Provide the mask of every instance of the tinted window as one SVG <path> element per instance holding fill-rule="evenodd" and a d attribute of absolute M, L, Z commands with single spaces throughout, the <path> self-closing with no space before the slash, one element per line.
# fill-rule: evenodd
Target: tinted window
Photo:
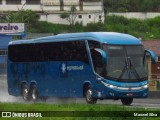
<path fill-rule="evenodd" d="M 98 48 L 100 48 L 100 43 L 95 41 L 88 41 L 89 46 L 91 55 L 94 68 L 95 72 L 96 72 L 101 75 L 103 72 L 103 68 L 101 62 L 101 58 L 102 58 L 100 54 L 96 51 L 93 49 Z"/>
<path fill-rule="evenodd" d="M 33 52 L 35 48 L 34 45 L 35 44 L 24 44 L 22 45 L 10 45 L 8 49 L 8 55 L 9 59 L 15 62 L 23 62 L 21 61 L 26 62 L 35 61 L 35 52 Z"/>
<path fill-rule="evenodd" d="M 9 49 L 9 59 L 15 62 L 34 62 L 53 61 L 81 61 L 86 63 L 86 64 L 90 63 L 88 61 L 87 53 L 85 45 L 83 41 L 71 41 L 67 42 L 63 42 L 45 43 L 28 44 L 18 45 L 10 45 L 8 49 Z"/>
<path fill-rule="evenodd" d="M 40 0 L 26 0 L 26 4 L 40 4 Z"/>
<path fill-rule="evenodd" d="M 82 61 L 88 64 L 89 63 L 88 61 L 88 57 L 85 44 L 84 41 L 73 41 L 71 42 L 63 42 L 63 51 L 62 49 L 64 56 L 64 61 Z"/>
<path fill-rule="evenodd" d="M 21 4 L 21 0 L 6 0 L 6 4 Z"/>
<path fill-rule="evenodd" d="M 93 63 L 94 65 L 94 61 L 97 61 L 97 55 L 95 54 L 95 50 L 93 49 L 98 48 L 100 48 L 100 43 L 95 41 L 88 41 L 89 46 L 92 58 Z"/>

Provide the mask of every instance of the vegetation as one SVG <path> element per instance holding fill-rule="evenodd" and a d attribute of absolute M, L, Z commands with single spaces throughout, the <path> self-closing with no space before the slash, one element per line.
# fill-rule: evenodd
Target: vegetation
<path fill-rule="evenodd" d="M 36 28 L 35 26 L 36 32 L 47 32 L 56 33 L 75 32 L 86 32 L 103 31 L 114 32 L 118 32 L 130 34 L 136 37 L 139 37 L 143 39 L 143 40 L 156 39 L 160 39 L 160 33 L 159 35 L 160 27 L 160 17 L 158 17 L 146 20 L 132 19 L 128 19 L 124 17 L 120 16 L 106 16 L 105 21 L 104 23 L 90 23 L 86 25 L 88 26 L 83 26 L 82 23 L 75 23 L 75 25 L 66 25 L 54 24 L 46 22 L 41 22 L 43 21 L 38 22 Z M 69 28 L 71 29 L 68 29 Z"/>
<path fill-rule="evenodd" d="M 0 18 L 0 22 L 5 23 L 26 23 L 27 27 L 27 30 L 31 32 L 34 32 L 35 30 L 34 28 L 38 21 L 38 17 L 36 13 L 34 11 L 28 10 L 20 10 L 16 12 L 14 11 L 9 11 L 9 12 L 8 14 L 3 16 Z"/>
<path fill-rule="evenodd" d="M 66 19 L 68 21 L 70 25 L 74 25 L 75 23 L 75 21 L 77 17 L 76 10 L 77 12 L 76 6 L 71 6 L 70 11 L 62 13 L 61 15 L 60 13 L 60 17 L 63 19 Z"/>
<path fill-rule="evenodd" d="M 159 24 L 160 26 L 160 17 L 158 17 L 150 19 L 145 20 L 133 19 L 128 19 L 121 16 L 107 16 L 105 20 L 105 30 L 108 31 L 112 31 L 125 33 L 130 34 L 134 36 L 142 38 L 143 40 L 156 39 L 160 39 L 160 35 L 159 33 L 160 29 Z"/>
<path fill-rule="evenodd" d="M 106 12 L 160 12 L 160 1 L 158 0 L 104 0 L 104 8 Z"/>
<path fill-rule="evenodd" d="M 139 113 L 158 113 L 159 116 L 159 113 L 160 109 L 142 108 L 128 107 L 116 105 L 104 105 L 97 104 L 93 105 L 79 104 L 56 104 L 38 103 L 29 104 L 11 103 L 0 103 L 0 111 L 10 111 L 17 112 L 19 111 L 25 113 L 25 111 L 28 112 L 34 112 L 35 110 L 36 114 L 38 112 L 42 113 L 43 118 L 37 118 L 40 119 L 53 119 L 52 117 L 46 117 L 49 116 L 56 116 L 56 113 L 58 117 L 54 117 L 54 119 L 62 120 L 61 119 L 86 120 L 108 120 L 112 119 L 113 120 L 120 120 L 129 119 L 134 120 L 138 119 L 143 120 L 149 120 L 153 119 L 157 120 L 160 118 L 158 117 L 133 117 L 134 112 Z M 75 117 L 77 118 L 71 117 L 62 117 L 64 116 L 68 116 L 67 111 L 73 111 L 78 113 L 74 114 L 75 116 Z M 92 114 L 93 116 L 90 117 L 86 117 L 82 115 L 90 116 L 87 114 Z M 100 116 L 98 114 L 103 115 L 104 113 L 104 116 L 107 114 L 109 115 L 107 117 Z M 12 118 L 18 120 L 20 118 Z M 49 111 L 53 111 L 53 114 L 52 112 L 50 113 Z M 93 117 L 98 115 L 99 117 Z M 93 114 L 95 111 L 95 114 L 93 115 Z M 71 113 L 68 114 L 72 115 Z M 56 112 L 56 111 L 58 111 L 60 112 Z M 60 111 L 61 111 L 63 112 L 61 113 Z M 78 117 L 76 117 L 76 116 L 80 116 Z M 11 118 L 7 118 L 10 119 L 12 119 Z M 44 110 L 44 115 L 43 113 Z M 5 120 L 7 119 L 6 117 Z M 35 118 L 30 118 L 33 119 Z M 86 112 L 83 112 L 84 111 Z M 63 116 L 62 114 L 63 113 Z"/>
<path fill-rule="evenodd" d="M 69 18 L 66 17 L 69 13 L 63 16 L 63 15 L 61 16 L 65 19 L 67 19 L 70 21 L 70 25 L 54 24 L 43 21 L 38 21 L 38 17 L 37 17 L 36 13 L 30 10 L 20 10 L 17 12 L 9 12 L 8 15 L 4 16 L 1 17 L 0 22 L 19 22 L 26 23 L 27 28 L 27 32 L 38 33 L 52 33 L 56 34 L 60 33 L 79 32 L 90 32 L 99 31 L 118 32 L 130 34 L 134 36 L 142 38 L 143 40 L 156 39 L 160 39 L 160 33 L 159 35 L 160 27 L 160 17 L 144 20 L 134 19 L 128 19 L 124 17 L 120 16 L 105 16 L 105 20 L 104 23 L 98 22 L 100 23 L 90 23 L 85 26 L 83 26 L 83 23 L 75 23 L 75 17 L 76 17 L 74 12 L 76 11 L 75 7 L 74 6 L 71 14 L 71 17 Z"/>

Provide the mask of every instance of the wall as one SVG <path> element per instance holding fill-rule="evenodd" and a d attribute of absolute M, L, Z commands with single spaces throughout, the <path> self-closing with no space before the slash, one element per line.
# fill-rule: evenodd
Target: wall
<path fill-rule="evenodd" d="M 2 51 L 6 50 L 7 52 L 8 44 L 10 42 L 11 38 L 11 36 L 0 35 L 0 51 Z M 2 74 L 6 74 L 6 70 L 7 58 L 7 53 L 5 54 L 0 54 L 0 76 Z"/>
<path fill-rule="evenodd" d="M 76 21 L 78 22 L 82 22 L 84 26 L 85 25 L 92 22 L 95 23 L 100 21 L 104 22 L 104 14 L 102 2 L 101 0 L 92 2 L 86 2 L 86 1 L 82 3 L 83 7 L 82 8 L 84 9 L 80 10 L 80 5 L 79 0 L 63 0 L 63 10 L 65 11 L 60 11 L 60 0 L 41 0 L 41 4 L 33 5 L 29 5 L 25 4 L 26 2 L 26 0 L 22 0 L 20 5 L 10 5 L 6 4 L 6 0 L 2 0 L 2 4 L 0 4 L 0 12 L 15 11 L 21 10 L 22 9 L 26 10 L 29 9 L 38 12 L 40 16 L 40 21 L 47 21 L 53 23 L 64 24 L 68 24 L 70 23 L 65 20 L 60 18 L 60 14 L 64 12 L 69 11 L 72 5 L 75 5 L 78 13 L 76 14 L 81 15 L 82 15 L 82 18 L 78 18 L 77 16 Z M 99 16 L 102 16 L 100 20 L 99 17 Z M 91 18 L 88 17 L 90 14 Z"/>
<path fill-rule="evenodd" d="M 88 13 L 82 12 L 78 12 L 77 14 L 76 21 L 80 23 L 82 22 L 84 26 L 87 25 L 87 24 L 92 22 L 95 23 L 100 21 L 104 22 L 104 15 L 103 11 L 101 12 L 86 12 Z M 69 22 L 65 19 L 60 18 L 60 13 L 53 13 L 55 14 L 49 13 L 51 14 L 41 14 L 40 17 L 40 21 L 47 21 L 52 23 L 61 24 L 69 24 Z M 79 18 L 79 15 L 82 15 L 82 18 Z M 92 18 L 89 18 L 89 14 L 91 17 Z M 101 16 L 101 18 L 98 17 Z"/>
<path fill-rule="evenodd" d="M 142 19 L 146 19 L 153 18 L 157 16 L 160 16 L 160 13 L 150 12 L 144 13 L 146 12 L 132 12 L 118 13 L 113 13 L 111 12 L 107 14 L 108 16 L 115 15 L 119 16 L 123 16 L 127 18 L 133 18 Z"/>

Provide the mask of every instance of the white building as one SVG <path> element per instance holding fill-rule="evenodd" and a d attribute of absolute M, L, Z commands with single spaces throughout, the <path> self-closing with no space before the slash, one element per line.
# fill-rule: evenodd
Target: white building
<path fill-rule="evenodd" d="M 77 14 L 76 21 L 81 22 L 85 25 L 92 22 L 94 23 L 99 22 L 104 22 L 104 17 L 103 4 L 103 0 L 0 0 L 0 14 L 5 13 L 9 11 L 17 11 L 22 9 L 26 10 L 29 9 L 37 12 L 40 16 L 40 20 L 43 21 L 47 21 L 53 23 L 68 24 L 70 23 L 66 20 L 61 18 L 60 15 L 62 13 L 70 10 L 71 6 L 76 6 L 77 12 Z"/>

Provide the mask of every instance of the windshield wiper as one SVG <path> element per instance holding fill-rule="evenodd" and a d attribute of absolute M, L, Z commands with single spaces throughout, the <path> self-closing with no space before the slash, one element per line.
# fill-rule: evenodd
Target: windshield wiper
<path fill-rule="evenodd" d="M 133 68 L 133 70 L 137 79 L 140 81 L 140 77 L 138 73 L 137 72 L 137 71 L 132 63 L 131 59 L 129 58 L 131 57 L 128 57 L 128 61 L 131 69 Z"/>
<path fill-rule="evenodd" d="M 118 81 L 120 81 L 124 74 L 126 70 L 127 70 L 127 72 L 130 80 L 131 77 L 130 76 L 131 71 L 132 73 L 132 69 L 133 67 L 134 74 L 136 78 L 140 81 L 140 77 L 132 63 L 131 59 L 129 58 L 131 57 L 129 57 L 125 59 L 125 65 L 123 69 L 119 78 L 118 77 Z"/>
<path fill-rule="evenodd" d="M 118 79 L 119 82 L 123 76 L 123 75 L 128 68 L 128 61 L 126 57 L 125 61 L 125 65 L 123 69 L 119 78 Z"/>

